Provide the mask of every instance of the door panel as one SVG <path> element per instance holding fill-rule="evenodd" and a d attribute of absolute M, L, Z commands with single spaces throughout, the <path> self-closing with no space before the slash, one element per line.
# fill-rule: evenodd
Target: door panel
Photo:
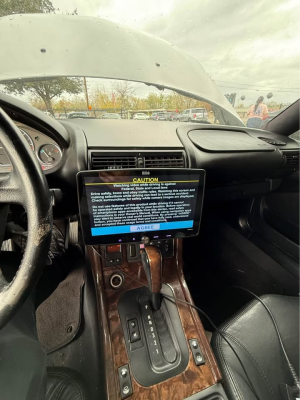
<path fill-rule="evenodd" d="M 251 231 L 249 239 L 285 269 L 291 273 L 295 278 L 299 279 L 299 171 L 283 181 L 278 190 L 263 197 L 254 200 L 247 218 Z"/>

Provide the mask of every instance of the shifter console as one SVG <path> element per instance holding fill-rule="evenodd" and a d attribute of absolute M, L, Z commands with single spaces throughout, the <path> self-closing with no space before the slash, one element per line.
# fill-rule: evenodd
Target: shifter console
<path fill-rule="evenodd" d="M 119 312 L 123 328 L 132 371 L 137 381 L 144 386 L 150 386 L 173 376 L 183 371 L 188 364 L 188 349 L 177 308 L 175 300 L 163 298 L 162 293 L 173 297 L 173 290 L 167 285 L 162 285 L 162 257 L 160 249 L 153 245 L 149 245 L 150 241 L 148 237 L 143 236 L 143 246 L 140 251 L 142 263 L 148 283 L 148 288 L 145 287 L 127 292 L 120 298 L 118 305 Z"/>
<path fill-rule="evenodd" d="M 188 364 L 189 358 L 189 351 L 176 304 L 171 300 L 163 298 L 161 302 L 161 306 L 159 310 L 153 310 L 151 300 L 151 293 L 148 288 L 142 287 L 124 293 L 119 300 L 118 305 L 118 309 L 121 321 L 132 372 L 136 380 L 143 386 L 151 386 L 170 378 L 184 371 Z M 169 296 L 174 296 L 173 292 L 170 286 L 163 284 L 160 292 Z M 136 321 L 138 340 L 132 340 L 133 336 L 130 326 L 133 320 Z"/>

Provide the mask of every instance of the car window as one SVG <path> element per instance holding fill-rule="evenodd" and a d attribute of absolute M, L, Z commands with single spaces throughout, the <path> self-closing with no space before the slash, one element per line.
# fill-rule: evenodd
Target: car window
<path fill-rule="evenodd" d="M 119 42 L 124 44 L 122 50 L 126 55 L 125 38 L 132 37 L 134 48 L 139 50 L 137 59 L 132 64 L 130 74 L 132 81 L 124 79 L 123 72 L 111 79 L 101 79 L 101 75 L 85 73 L 85 66 L 96 65 L 93 54 L 97 53 L 97 45 L 86 45 L 86 49 L 94 48 L 88 59 L 82 57 L 82 46 L 75 41 L 63 42 L 66 37 L 64 24 L 58 24 L 59 39 L 54 40 L 54 33 L 43 46 L 43 58 L 32 56 L 27 48 L 20 67 L 16 68 L 18 76 L 14 76 L 7 72 L 7 76 L 12 77 L 8 82 L 2 67 L 10 57 L 2 57 L 0 72 L 1 77 L 0 91 L 22 100 L 53 117 L 65 119 L 70 112 L 87 112 L 87 117 L 102 118 L 103 114 L 115 112 L 123 119 L 130 119 L 136 113 L 146 112 L 149 118 L 157 116 L 157 109 L 184 115 L 191 113 L 207 113 L 207 122 L 228 125 L 252 125 L 258 117 L 262 126 L 299 98 L 300 80 L 297 54 L 299 39 L 299 0 L 276 0 L 265 5 L 262 0 L 255 1 L 246 9 L 243 2 L 236 2 L 234 6 L 222 0 L 206 3 L 195 0 L 188 0 L 188 7 L 181 0 L 169 0 L 165 2 L 162 11 L 154 2 L 147 2 L 147 6 L 140 8 L 136 18 L 136 0 L 105 0 L 99 8 L 97 0 L 69 0 L 63 9 L 58 7 L 59 0 L 35 1 L 9 1 L 10 6 L 0 6 L 0 26 L 7 17 L 11 35 L 17 30 L 23 17 L 28 18 L 28 23 L 22 27 L 22 33 L 25 37 L 33 22 L 28 14 L 38 11 L 44 13 L 43 17 L 71 17 L 75 29 L 76 15 L 72 15 L 75 7 L 79 18 L 92 17 L 89 23 L 91 31 L 86 27 L 87 34 L 92 34 L 97 26 L 102 29 L 102 18 L 115 23 L 114 32 L 118 32 Z M 178 48 L 178 65 L 190 61 L 191 66 L 194 60 L 201 71 L 193 83 L 200 88 L 196 97 L 182 83 L 187 81 L 187 71 L 181 67 L 173 86 L 165 84 L 173 66 L 163 56 L 149 67 L 149 71 L 162 72 L 154 84 L 142 80 L 147 68 L 141 69 L 138 61 L 149 57 L 142 57 L 141 52 L 149 52 L 147 46 L 139 46 L 132 33 L 136 29 L 152 37 L 157 37 L 171 43 L 172 51 Z M 113 45 L 114 34 L 104 40 L 112 71 L 115 66 L 118 54 Z M 56 75 L 43 73 L 45 68 L 52 64 L 48 51 L 51 47 L 56 49 L 58 54 L 65 57 L 58 65 L 53 62 Z M 73 52 L 72 63 L 74 54 L 78 64 L 79 77 L 66 70 L 71 58 L 68 46 L 77 52 Z M 31 68 L 30 75 L 22 74 L 27 65 Z M 9 54 L 10 48 L 1 48 L 1 54 Z M 127 27 L 120 37 L 121 25 Z M 235 34 L 227 27 L 234 26 Z M 42 64 L 47 56 L 49 62 Z M 82 30 L 80 37 L 86 36 Z M 68 37 L 72 37 L 72 32 L 68 32 Z M 201 90 L 205 86 L 211 90 Z M 39 77 L 37 71 L 43 71 Z"/>

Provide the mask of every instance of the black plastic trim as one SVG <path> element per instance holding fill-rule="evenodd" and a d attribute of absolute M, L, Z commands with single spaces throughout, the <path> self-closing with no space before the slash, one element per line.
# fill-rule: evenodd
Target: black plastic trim
<path fill-rule="evenodd" d="M 264 129 L 281 135 L 288 136 L 298 131 L 299 129 L 299 118 L 300 120 L 299 111 L 299 107 L 300 103 L 299 99 L 292 104 L 283 111 L 268 122 L 263 128 Z"/>
<path fill-rule="evenodd" d="M 250 151 L 246 151 L 242 153 L 234 151 L 228 151 L 224 153 L 222 149 L 213 153 L 209 153 L 201 150 L 194 145 L 189 137 L 189 132 L 204 130 L 205 132 L 214 131 L 228 131 L 240 133 L 245 133 L 254 138 L 256 138 L 263 135 L 267 137 L 271 134 L 261 130 L 248 128 L 232 127 L 217 125 L 186 124 L 178 127 L 177 132 L 178 136 L 185 148 L 187 155 L 190 168 L 204 168 L 207 172 L 207 185 L 209 188 L 212 184 L 221 182 L 220 186 L 224 186 L 229 183 L 244 180 L 252 181 L 275 177 L 286 176 L 290 174 L 290 171 L 282 171 L 281 175 L 278 172 L 285 161 L 283 155 L 279 147 L 268 145 L 275 150 L 268 152 Z M 285 150 L 299 148 L 299 144 L 294 140 L 284 137 L 286 143 Z M 283 136 L 277 135 L 276 138 L 280 140 Z"/>
<path fill-rule="evenodd" d="M 47 180 L 50 188 L 61 188 L 63 195 L 63 201 L 54 208 L 55 218 L 61 217 L 72 216 L 78 213 L 77 190 L 76 175 L 79 171 L 87 169 L 87 146 L 84 134 L 81 128 L 75 125 L 66 122 L 64 125 L 69 135 L 70 141 L 69 147 L 64 150 L 63 158 L 59 166 L 47 174 Z"/>

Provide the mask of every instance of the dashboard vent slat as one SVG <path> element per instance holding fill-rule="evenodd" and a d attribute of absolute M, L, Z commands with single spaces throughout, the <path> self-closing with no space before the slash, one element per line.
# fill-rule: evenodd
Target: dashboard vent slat
<path fill-rule="evenodd" d="M 299 168 L 299 154 L 289 154 L 285 153 L 284 156 L 284 168 L 286 169 L 290 169 Z"/>
<path fill-rule="evenodd" d="M 299 162 L 299 155 L 285 155 L 285 161 L 286 159 L 285 166 L 286 168 L 291 167 L 298 166 Z"/>
<path fill-rule="evenodd" d="M 280 168 L 276 171 L 274 171 L 279 173 L 284 171 L 288 172 L 297 171 L 299 168 L 299 164 L 300 160 L 299 153 L 298 151 L 288 151 L 284 150 L 286 151 L 282 151 L 283 155 L 283 162 Z"/>
<path fill-rule="evenodd" d="M 91 166 L 93 170 L 100 169 L 125 169 L 136 168 L 137 166 L 137 157 L 133 156 L 100 156 L 96 154 L 98 153 L 92 153 L 91 156 Z"/>
<path fill-rule="evenodd" d="M 90 155 L 90 167 L 92 170 L 103 169 L 116 169 L 149 168 L 185 168 L 185 160 L 183 152 L 156 152 L 137 152 L 127 153 L 123 152 L 118 154 L 118 152 L 115 153 L 92 151 Z"/>
<path fill-rule="evenodd" d="M 183 155 L 161 155 L 163 156 L 157 155 L 159 156 L 145 156 L 145 168 L 184 168 L 185 166 L 184 159 Z"/>

